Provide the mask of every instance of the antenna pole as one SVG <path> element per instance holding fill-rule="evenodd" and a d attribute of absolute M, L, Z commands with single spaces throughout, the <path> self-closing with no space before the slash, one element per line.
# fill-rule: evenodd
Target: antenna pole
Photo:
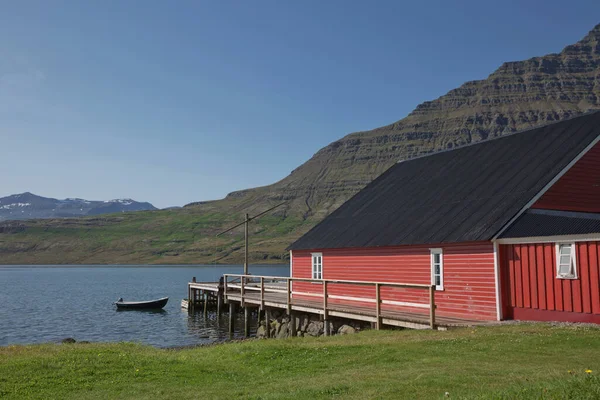
<path fill-rule="evenodd" d="M 217 237 L 234 229 L 242 225 L 245 225 L 245 244 L 244 271 L 244 275 L 248 275 L 249 258 L 248 241 L 249 231 L 248 233 L 249 226 L 249 222 L 260 217 L 265 214 L 287 203 L 284 202 L 272 207 L 265 211 L 250 218 L 248 213 L 245 214 L 245 218 L 244 222 L 242 222 L 216 235 Z"/>
<path fill-rule="evenodd" d="M 248 263 L 249 257 L 248 242 L 248 238 L 249 218 L 249 214 L 246 213 L 245 216 L 245 254 L 244 271 L 244 275 L 248 275 Z"/>

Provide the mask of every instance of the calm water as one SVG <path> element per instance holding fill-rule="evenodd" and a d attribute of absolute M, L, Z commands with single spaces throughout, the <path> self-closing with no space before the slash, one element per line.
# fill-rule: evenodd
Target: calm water
<path fill-rule="evenodd" d="M 172 347 L 208 343 L 229 338 L 227 313 L 218 318 L 212 313 L 205 318 L 201 313 L 190 314 L 180 308 L 181 299 L 187 298 L 187 284 L 194 275 L 200 281 L 216 281 L 224 273 L 242 273 L 242 266 L 136 266 L 89 266 L 57 267 L 0 266 L 0 345 L 52 342 L 57 342 L 68 336 L 79 340 L 110 342 L 121 341 L 134 341 L 161 347 Z M 170 299 L 163 312 L 133 311 L 117 311 L 112 303 L 122 296 L 126 300 L 140 300 L 157 298 L 166 296 Z M 262 266 L 250 265 L 250 273 L 257 275 L 289 276 L 289 266 Z M 240 314 L 236 327 L 243 327 Z M 236 337 L 241 335 L 238 330 Z"/>

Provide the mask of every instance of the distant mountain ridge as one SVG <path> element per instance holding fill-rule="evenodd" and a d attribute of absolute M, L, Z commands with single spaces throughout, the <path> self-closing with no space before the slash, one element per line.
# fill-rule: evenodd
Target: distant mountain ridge
<path fill-rule="evenodd" d="M 48 198 L 36 195 L 28 192 L 0 198 L 0 221 L 11 220 L 62 218 L 104 214 L 137 211 L 156 210 L 158 209 L 148 202 L 138 202 L 131 199 L 118 199 L 106 201 L 93 201 L 77 198 L 69 198 L 62 200 L 52 198 Z"/>

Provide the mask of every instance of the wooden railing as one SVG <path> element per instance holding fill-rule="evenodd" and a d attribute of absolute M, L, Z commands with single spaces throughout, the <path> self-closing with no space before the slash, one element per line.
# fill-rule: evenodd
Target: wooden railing
<path fill-rule="evenodd" d="M 325 321 L 328 317 L 329 306 L 329 299 L 334 299 L 368 303 L 375 303 L 374 312 L 376 319 L 376 328 L 380 328 L 382 321 L 381 305 L 384 304 L 417 308 L 429 309 L 429 324 L 431 328 L 435 329 L 435 285 L 382 282 L 360 281 L 329 279 L 316 279 L 249 275 L 231 274 L 224 274 L 223 291 L 226 300 L 228 295 L 228 290 L 239 289 L 242 306 L 247 298 L 246 291 L 260 292 L 260 306 L 265 307 L 265 293 L 272 293 L 285 294 L 287 311 L 291 313 L 293 295 L 323 298 L 323 304 L 322 309 Z M 428 291 L 429 303 L 416 303 L 382 299 L 381 292 L 382 287 L 387 287 L 413 289 Z M 333 284 L 338 284 L 362 286 L 370 286 L 374 288 L 373 298 L 367 297 L 358 297 L 329 294 L 329 287 Z M 293 291 L 293 282 L 300 282 L 322 284 L 322 293 Z"/>

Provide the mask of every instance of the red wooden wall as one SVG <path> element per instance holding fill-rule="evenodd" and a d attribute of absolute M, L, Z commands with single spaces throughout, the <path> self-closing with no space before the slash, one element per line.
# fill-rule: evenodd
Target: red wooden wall
<path fill-rule="evenodd" d="M 587 212 L 600 212 L 600 144 L 597 144 L 587 153 L 543 195 L 531 208 Z"/>
<path fill-rule="evenodd" d="M 294 277 L 311 278 L 311 252 L 319 252 L 323 253 L 323 279 L 332 279 L 431 284 L 430 248 L 442 248 L 444 268 L 444 291 L 436 291 L 437 314 L 441 315 L 486 320 L 497 320 L 493 247 L 489 241 L 461 244 L 344 249 L 296 250 L 292 252 L 292 273 Z M 383 287 L 381 299 L 407 302 L 428 303 L 428 293 L 422 290 L 410 289 L 394 289 Z M 372 287 L 342 285 L 330 285 L 327 290 L 334 295 L 374 298 L 374 291 Z M 295 282 L 292 291 L 322 293 L 322 286 L 310 283 Z M 413 309 L 409 311 L 429 313 L 427 309 Z M 399 308 L 407 307 L 389 306 Z"/>
<path fill-rule="evenodd" d="M 503 290 L 503 312 L 505 319 L 575 321 L 600 322 L 600 282 L 599 278 L 600 242 L 576 242 L 577 279 L 556 279 L 556 252 L 555 243 L 500 245 L 500 262 L 502 275 L 501 286 Z"/>

